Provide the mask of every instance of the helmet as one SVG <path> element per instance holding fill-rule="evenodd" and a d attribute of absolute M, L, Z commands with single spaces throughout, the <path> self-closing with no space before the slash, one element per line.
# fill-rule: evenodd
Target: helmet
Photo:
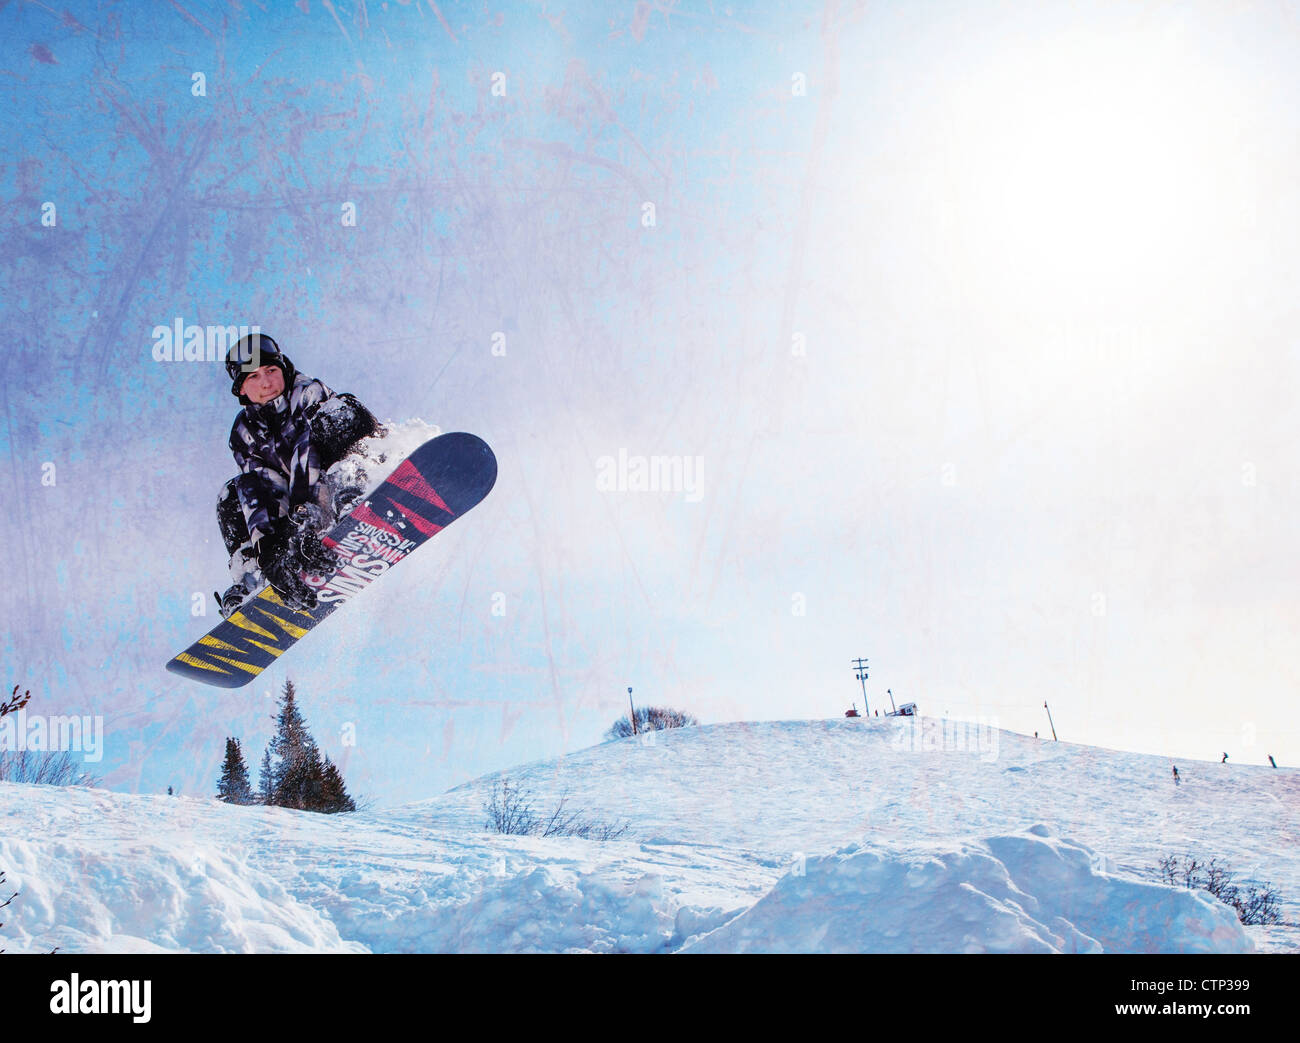
<path fill-rule="evenodd" d="M 276 365 L 284 376 L 286 390 L 291 386 L 294 378 L 294 369 L 287 357 L 283 355 L 274 339 L 266 334 L 254 333 L 245 336 L 232 346 L 225 361 L 226 370 L 232 381 L 231 393 L 247 406 L 250 401 L 240 392 L 245 376 L 264 365 Z"/>

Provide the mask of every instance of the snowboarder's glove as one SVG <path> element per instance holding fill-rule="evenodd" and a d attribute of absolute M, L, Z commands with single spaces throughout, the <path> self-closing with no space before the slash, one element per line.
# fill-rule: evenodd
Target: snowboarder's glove
<path fill-rule="evenodd" d="M 333 524 L 334 520 L 326 509 L 316 502 L 309 501 L 301 504 L 294 509 L 291 519 L 296 530 L 300 533 L 319 533 Z"/>
<path fill-rule="evenodd" d="M 296 556 L 303 570 L 314 575 L 325 575 L 334 571 L 338 563 L 336 554 L 324 546 L 318 535 L 314 533 L 304 533 L 290 541 Z"/>
<path fill-rule="evenodd" d="M 334 519 L 329 511 L 316 502 L 308 501 L 296 507 L 290 519 L 296 531 L 290 536 L 290 547 L 304 571 L 317 575 L 326 574 L 333 571 L 337 564 L 336 556 L 323 545 L 320 534 L 333 524 Z"/>
<path fill-rule="evenodd" d="M 275 591 L 288 606 L 304 611 L 310 611 L 316 607 L 317 601 L 315 590 L 304 581 L 292 553 L 288 553 L 263 568 L 263 573 L 269 583 Z"/>
<path fill-rule="evenodd" d="M 263 575 L 282 600 L 291 607 L 307 611 L 316 607 L 316 593 L 302 578 L 304 567 L 289 538 L 279 532 L 274 532 L 260 539 L 258 546 L 258 562 Z"/>

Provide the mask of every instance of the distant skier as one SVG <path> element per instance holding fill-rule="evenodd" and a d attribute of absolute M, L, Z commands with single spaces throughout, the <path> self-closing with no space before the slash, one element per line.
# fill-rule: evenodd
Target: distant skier
<path fill-rule="evenodd" d="M 1273 755 L 1269 754 L 1268 758 L 1272 767 L 1276 769 L 1277 765 L 1274 759 Z"/>
<path fill-rule="evenodd" d="M 1227 763 L 1228 758 L 1228 754 L 1224 751 L 1222 758 L 1221 763 Z"/>
<path fill-rule="evenodd" d="M 227 618 L 267 582 L 286 603 L 305 610 L 316 606 L 315 592 L 301 580 L 301 572 L 321 572 L 333 566 L 334 555 L 322 545 L 318 535 L 352 504 L 345 501 L 362 490 L 340 490 L 336 497 L 322 480 L 324 473 L 364 438 L 382 431 L 376 419 L 352 394 L 337 394 L 320 381 L 299 373 L 269 335 L 251 333 L 231 348 L 226 361 L 232 392 L 244 406 L 233 425 L 228 443 L 241 473 L 226 483 L 218 499 L 217 516 L 230 560 L 231 585 L 219 599 L 221 615 Z"/>
<path fill-rule="evenodd" d="M 1176 766 L 1173 766 L 1172 772 L 1173 774 L 1173 779 L 1176 786 L 1180 784 L 1180 777 L 1179 772 Z"/>

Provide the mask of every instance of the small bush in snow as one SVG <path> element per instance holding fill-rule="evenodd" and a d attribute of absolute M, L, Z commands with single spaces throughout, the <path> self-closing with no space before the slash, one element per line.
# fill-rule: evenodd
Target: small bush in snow
<path fill-rule="evenodd" d="M 97 777 L 81 769 L 76 757 L 68 751 L 5 750 L 0 752 L 0 781 L 45 785 L 96 787 L 100 781 Z"/>
<path fill-rule="evenodd" d="M 1243 889 L 1232 882 L 1231 868 L 1215 859 L 1202 863 L 1191 856 L 1166 856 L 1159 860 L 1159 868 L 1163 882 L 1175 886 L 1206 890 L 1220 901 L 1234 908 L 1241 922 L 1247 925 L 1262 925 L 1281 923 L 1278 905 L 1281 896 L 1267 881 L 1260 887 L 1251 885 Z"/>
<path fill-rule="evenodd" d="M 75 759 L 69 751 L 37 751 L 24 749 L 0 751 L 0 781 L 34 784 L 72 786 L 98 786 L 100 779 L 79 769 Z M 17 694 L 19 685 L 15 685 L 10 698 L 0 702 L 0 718 L 23 709 L 31 699 L 30 691 L 26 690 L 21 698 Z"/>
<path fill-rule="evenodd" d="M 642 707 L 636 710 L 637 733 L 698 725 L 698 720 L 692 715 L 674 709 L 658 707 Z M 614 723 L 606 734 L 608 738 L 619 739 L 631 736 L 633 732 L 631 720 L 628 716 L 624 716 Z"/>
<path fill-rule="evenodd" d="M 14 892 L 2 901 L 0 901 L 0 909 L 4 908 L 12 902 L 13 898 L 17 897 L 17 892 Z M 5 889 L 5 872 L 0 869 L 0 895 Z M 0 927 L 3 927 L 3 923 L 0 921 Z M 1 948 L 0 953 L 5 952 Z"/>
<path fill-rule="evenodd" d="M 537 821 L 531 806 L 531 792 L 513 785 L 508 779 L 501 783 L 494 782 L 489 800 L 484 806 L 488 828 L 496 832 L 509 835 L 529 835 L 535 832 Z"/>
<path fill-rule="evenodd" d="M 11 698 L 0 702 L 0 718 L 21 709 L 30 699 L 30 691 L 26 691 L 21 698 L 17 694 L 19 686 L 15 684 Z M 17 891 L 0 901 L 0 909 L 7 907 L 17 895 Z M 4 892 L 5 872 L 0 869 L 0 895 Z M 5 950 L 0 949 L 0 954 Z M 0 928 L 4 923 L 0 922 Z"/>
<path fill-rule="evenodd" d="M 553 812 L 544 820 L 534 811 L 532 791 L 508 780 L 500 783 L 494 782 L 490 795 L 484 806 L 488 828 L 496 832 L 510 835 L 571 836 L 600 841 L 619 839 L 627 830 L 630 824 L 614 825 L 587 817 L 583 812 L 570 810 L 567 806 L 568 793 L 563 794 Z"/>
<path fill-rule="evenodd" d="M 601 841 L 617 839 L 627 831 L 629 824 L 625 823 L 620 826 L 615 826 L 586 818 L 582 812 L 569 811 L 566 807 L 568 796 L 567 791 L 561 798 L 555 810 L 540 831 L 541 836 L 572 836 Z"/>

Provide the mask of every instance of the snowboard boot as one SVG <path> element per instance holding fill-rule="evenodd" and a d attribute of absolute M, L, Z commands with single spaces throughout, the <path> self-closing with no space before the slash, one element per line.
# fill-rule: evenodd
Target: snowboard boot
<path fill-rule="evenodd" d="M 223 619 L 227 619 L 245 603 L 256 591 L 248 588 L 246 581 L 241 581 L 229 587 L 224 594 L 217 594 L 214 590 L 214 596 L 218 603 L 220 613 Z"/>
<path fill-rule="evenodd" d="M 334 501 L 337 514 L 341 517 L 351 511 L 353 507 L 364 499 L 364 488 L 358 484 L 348 484 L 338 489 L 334 494 Z"/>

